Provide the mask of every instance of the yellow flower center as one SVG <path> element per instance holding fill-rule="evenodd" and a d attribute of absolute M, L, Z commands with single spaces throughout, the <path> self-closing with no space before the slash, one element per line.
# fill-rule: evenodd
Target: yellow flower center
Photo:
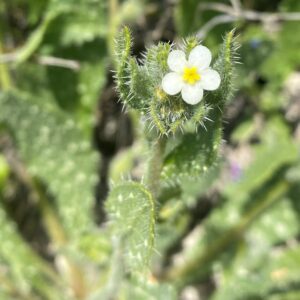
<path fill-rule="evenodd" d="M 190 84 L 194 84 L 195 82 L 199 81 L 201 77 L 199 73 L 197 72 L 197 68 L 195 67 L 185 67 L 184 69 L 183 76 L 182 76 L 184 81 Z"/>

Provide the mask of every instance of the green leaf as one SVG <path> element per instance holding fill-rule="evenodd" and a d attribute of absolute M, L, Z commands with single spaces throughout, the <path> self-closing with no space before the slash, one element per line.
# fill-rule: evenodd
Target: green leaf
<path fill-rule="evenodd" d="M 22 48 L 19 49 L 16 63 L 18 64 L 23 63 L 31 57 L 37 50 L 43 42 L 46 34 L 50 31 L 56 38 L 55 42 L 57 43 L 57 38 L 60 38 L 60 44 L 65 46 L 72 44 L 79 45 L 93 40 L 98 37 L 106 37 L 107 27 L 106 15 L 103 2 L 99 0 L 93 1 L 75 1 L 73 0 L 63 1 L 51 0 L 46 10 L 41 23 L 31 34 L 29 38 Z"/>
<path fill-rule="evenodd" d="M 55 109 L 49 109 L 40 104 L 29 100 L 26 96 L 22 96 L 17 94 L 0 94 L 0 104 L 1 108 L 0 119 L 0 123 L 4 123 L 11 131 L 16 142 L 19 153 L 27 166 L 30 174 L 39 178 L 44 182 L 48 190 L 49 196 L 54 196 L 60 216 L 68 234 L 72 236 L 77 237 L 93 226 L 91 210 L 93 203 L 93 188 L 96 177 L 96 166 L 97 162 L 96 155 L 91 149 L 90 142 L 82 133 L 72 118 Z"/>
<path fill-rule="evenodd" d="M 287 165 L 297 160 L 298 154 L 297 146 L 293 142 L 290 137 L 287 126 L 284 123 L 280 118 L 272 118 L 267 123 L 262 133 L 261 131 L 262 140 L 261 144 L 253 148 L 255 152 L 254 159 L 248 168 L 244 172 L 240 180 L 228 185 L 224 191 L 224 193 L 228 199 L 246 199 L 250 192 L 260 187 L 278 171 L 282 166 Z"/>
<path fill-rule="evenodd" d="M 235 129 L 231 136 L 231 140 L 234 142 L 241 143 L 249 141 L 251 137 L 255 134 L 256 126 L 253 120 L 246 120 L 240 124 Z"/>
<path fill-rule="evenodd" d="M 207 131 L 203 128 L 197 133 L 188 133 L 184 135 L 179 145 L 170 152 L 165 159 L 162 174 L 163 179 L 171 179 L 176 178 L 180 179 L 181 176 L 185 176 L 198 177 L 210 168 L 216 160 L 221 136 L 221 129 L 214 131 Z"/>
<path fill-rule="evenodd" d="M 259 217 L 256 221 L 252 226 L 248 233 L 248 238 L 255 244 L 262 248 L 270 247 L 270 246 L 296 237 L 299 232 L 299 226 L 298 217 L 294 209 L 288 199 L 284 199 L 273 207 L 270 208 L 268 212 Z"/>
<path fill-rule="evenodd" d="M 192 32 L 196 30 L 195 25 L 196 12 L 198 11 L 199 1 L 200 0 L 179 0 L 176 7 L 175 14 L 175 24 L 181 36 L 186 36 L 187 34 L 191 34 Z"/>
<path fill-rule="evenodd" d="M 58 44 L 64 47 L 67 46 L 74 45 L 78 47 L 85 43 L 90 42 L 98 38 L 106 37 L 108 28 L 107 11 L 106 6 L 102 0 L 79 0 L 63 1 L 51 0 L 48 10 L 53 11 L 59 11 L 60 13 L 55 22 L 51 23 L 48 29 L 46 38 L 53 38 L 53 44 Z"/>
<path fill-rule="evenodd" d="M 234 269 L 228 275 L 228 269 L 220 278 L 220 284 L 218 289 L 214 295 L 213 300 L 234 300 L 267 299 L 298 299 L 291 297 L 297 295 L 298 287 L 300 282 L 299 278 L 300 274 L 299 270 L 300 256 L 299 244 L 296 247 L 291 249 L 287 248 L 280 251 L 270 251 L 261 255 L 256 252 L 251 254 L 248 250 L 238 259 L 234 265 Z"/>
<path fill-rule="evenodd" d="M 51 54 L 56 57 L 63 57 L 72 59 L 79 62 L 80 66 L 79 70 L 74 70 L 63 68 L 48 67 L 46 70 L 46 74 L 49 86 L 48 89 L 52 92 L 55 99 L 61 107 L 69 111 L 85 114 L 91 125 L 91 111 L 95 110 L 102 89 L 106 81 L 106 72 L 107 56 L 105 42 L 101 39 L 86 43 L 80 46 L 56 47 Z"/>
<path fill-rule="evenodd" d="M 107 23 L 106 14 L 104 10 L 98 5 L 97 6 L 83 7 L 83 9 L 79 10 L 74 13 L 67 16 L 63 19 L 64 26 L 63 31 L 60 37 L 63 45 L 75 45 L 79 46 L 87 42 L 93 41 L 95 39 L 100 37 L 102 38 L 106 36 L 107 32 Z"/>
<path fill-rule="evenodd" d="M 150 192 L 141 184 L 133 182 L 126 182 L 114 187 L 110 193 L 106 203 L 106 208 L 111 220 L 113 236 L 116 236 L 122 239 L 124 248 L 124 260 L 127 268 L 133 271 L 140 271 L 145 269 L 148 265 L 154 248 L 155 228 L 155 215 L 154 200 Z"/>
<path fill-rule="evenodd" d="M 60 299 L 65 299 L 62 292 L 55 283 L 57 274 L 40 259 L 24 242 L 18 233 L 15 225 L 7 217 L 2 206 L 1 195 L 0 196 L 0 238 L 1 242 L 0 253 L 0 281 L 1 279 L 0 296 L 2 287 L 4 289 L 7 284 L 7 289 L 11 292 L 16 292 L 21 295 L 22 299 L 27 299 L 27 297 L 33 293 L 40 295 L 45 299 L 53 300 Z M 15 299 L 12 295 L 10 299 Z M 6 279 L 4 281 L 3 275 Z M 5 270 L 3 274 L 1 272 Z"/>

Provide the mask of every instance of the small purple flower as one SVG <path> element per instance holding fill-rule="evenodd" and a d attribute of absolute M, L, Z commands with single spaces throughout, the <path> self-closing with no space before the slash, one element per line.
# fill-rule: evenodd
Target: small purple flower
<path fill-rule="evenodd" d="M 230 175 L 232 180 L 235 181 L 239 181 L 241 179 L 242 175 L 243 171 L 242 173 L 242 168 L 240 167 L 238 163 L 234 162 L 233 161 L 230 165 Z"/>

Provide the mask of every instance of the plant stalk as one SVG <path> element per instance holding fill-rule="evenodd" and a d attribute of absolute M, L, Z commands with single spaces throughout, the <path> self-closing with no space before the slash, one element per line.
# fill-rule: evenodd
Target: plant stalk
<path fill-rule="evenodd" d="M 156 200 L 158 196 L 160 191 L 160 176 L 162 168 L 163 162 L 163 158 L 165 150 L 166 142 L 166 137 L 161 136 L 153 142 L 151 149 L 150 159 L 148 163 L 146 174 L 145 183 L 146 185 L 149 189 L 153 196 Z"/>

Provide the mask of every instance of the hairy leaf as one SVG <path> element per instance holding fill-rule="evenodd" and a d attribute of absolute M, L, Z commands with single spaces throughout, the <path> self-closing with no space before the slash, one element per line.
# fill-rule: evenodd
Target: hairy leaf
<path fill-rule="evenodd" d="M 2 299 L 15 299 L 13 295 L 18 294 L 24 299 L 33 293 L 33 292 L 43 297 L 43 299 L 56 300 L 58 296 L 61 299 L 65 299 L 62 292 L 55 283 L 55 276 L 57 276 L 52 269 L 44 264 L 38 256 L 25 243 L 19 235 L 15 225 L 7 217 L 3 209 L 0 198 L 0 237 L 1 241 L 0 254 L 0 279 L 1 283 L 0 292 L 0 297 L 2 287 L 7 294 L 11 293 L 11 297 Z"/>
<path fill-rule="evenodd" d="M 155 218 L 154 201 L 150 193 L 142 184 L 131 182 L 126 182 L 113 188 L 106 203 L 106 207 L 109 214 L 112 225 L 113 235 L 122 239 L 124 250 L 124 260 L 127 268 L 134 271 L 144 270 L 143 269 L 148 266 L 154 246 L 155 226 Z"/>
<path fill-rule="evenodd" d="M 28 167 L 28 171 L 32 176 L 36 176 L 44 182 L 50 195 L 54 196 L 56 200 L 60 216 L 68 234 L 75 236 L 79 236 L 86 230 L 92 226 L 91 210 L 93 202 L 93 186 L 95 181 L 96 163 L 96 154 L 91 150 L 89 140 L 82 134 L 73 119 L 55 109 L 46 109 L 43 105 L 30 101 L 26 97 L 15 94 L 0 94 L 0 101 L 1 110 L 0 117 L 0 123 L 4 123 L 12 132 L 15 139 L 20 156 Z"/>

